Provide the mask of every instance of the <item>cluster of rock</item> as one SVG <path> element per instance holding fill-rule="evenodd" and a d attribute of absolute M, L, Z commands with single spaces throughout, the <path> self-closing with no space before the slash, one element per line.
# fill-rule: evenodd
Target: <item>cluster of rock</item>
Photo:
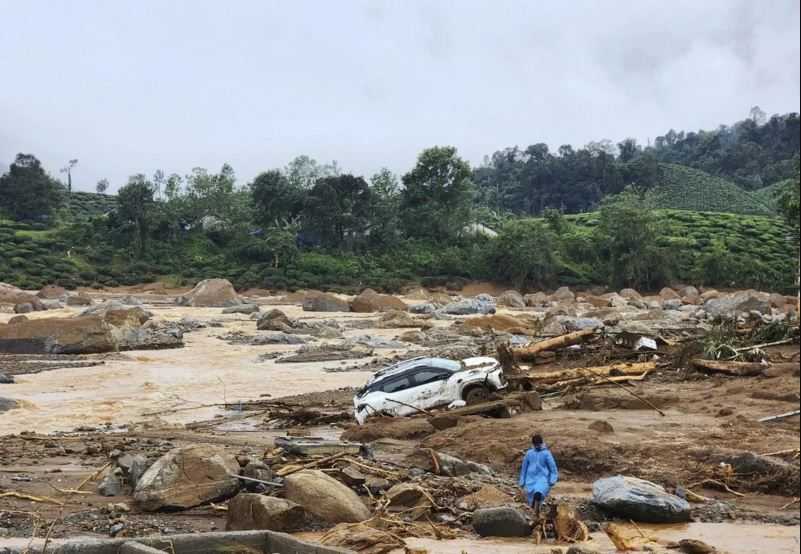
<path fill-rule="evenodd" d="M 0 325 L 0 352 L 19 354 L 84 354 L 128 350 L 174 348 L 183 346 L 183 334 L 179 326 L 160 323 L 151 320 L 152 314 L 139 307 L 130 307 L 116 301 L 108 301 L 88 308 L 75 317 L 29 319 L 24 316 L 17 316 L 4 325 Z"/>
<path fill-rule="evenodd" d="M 27 292 L 6 283 L 0 283 L 0 304 L 12 305 L 14 313 L 23 314 L 53 309 L 60 309 L 66 306 L 88 306 L 93 303 L 92 299 L 83 292 L 69 292 L 62 287 L 55 285 L 47 285 L 35 294 Z"/>

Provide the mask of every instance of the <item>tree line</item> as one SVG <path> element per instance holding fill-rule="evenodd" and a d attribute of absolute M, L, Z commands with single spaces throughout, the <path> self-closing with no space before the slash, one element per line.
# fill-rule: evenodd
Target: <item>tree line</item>
<path fill-rule="evenodd" d="M 712 132 L 669 133 L 644 148 L 631 138 L 614 145 L 607 140 L 576 149 L 564 145 L 553 154 L 545 144 L 503 149 L 474 169 L 450 146 L 435 146 L 420 153 L 413 168 L 399 177 L 385 168 L 367 178 L 344 172 L 336 162 L 325 164 L 301 155 L 284 167 L 267 170 L 245 185 L 239 183 L 232 167 L 226 164 L 216 173 L 196 167 L 187 175 L 161 172 L 134 175 L 117 191 L 117 209 L 85 223 L 60 216 L 69 197 L 63 184 L 48 175 L 34 156 L 21 153 L 0 180 L 0 210 L 15 220 L 35 221 L 42 224 L 67 223 L 69 236 L 94 264 L 144 268 L 153 273 L 181 272 L 187 265 L 209 271 L 234 266 L 248 284 L 280 279 L 309 283 L 311 275 L 351 271 L 334 260 L 356 255 L 374 261 L 375 272 L 401 280 L 423 275 L 447 274 L 496 279 L 524 287 L 544 286 L 563 281 L 656 287 L 674 277 L 672 254 L 660 241 L 659 219 L 642 201 L 641 192 L 659 184 L 660 161 L 684 163 L 752 182 L 793 178 L 793 185 L 783 190 L 784 209 L 790 223 L 797 206 L 798 132 L 793 139 L 788 133 L 799 126 L 797 113 L 766 120 L 756 111 L 748 120 Z M 564 215 L 599 209 L 599 224 L 590 234 L 577 228 Z M 102 179 L 96 189 L 104 193 L 110 184 Z M 394 263 L 407 268 L 401 271 L 384 270 Z M 325 253 L 329 258 L 304 256 L 312 252 Z M 487 223 L 499 234 L 481 227 L 473 223 Z M 770 153 L 750 156 L 758 148 Z M 522 219 L 518 216 L 543 216 L 539 219 Z"/>

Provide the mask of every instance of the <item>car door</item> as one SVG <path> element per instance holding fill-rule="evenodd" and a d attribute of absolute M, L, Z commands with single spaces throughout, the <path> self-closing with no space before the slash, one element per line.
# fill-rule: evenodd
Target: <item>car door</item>
<path fill-rule="evenodd" d="M 414 387 L 414 383 L 409 373 L 405 373 L 400 375 L 389 378 L 381 385 L 381 390 L 380 399 L 377 406 L 370 404 L 378 411 L 397 416 L 404 416 L 413 414 L 418 412 L 405 399 L 409 398 L 408 390 Z"/>
<path fill-rule="evenodd" d="M 448 398 L 446 385 L 449 378 L 452 374 L 450 371 L 440 368 L 428 367 L 422 367 L 415 370 L 410 376 L 413 382 L 413 386 L 403 391 L 404 398 L 403 401 L 416 407 L 422 409 L 426 409 L 450 403 L 453 399 Z"/>

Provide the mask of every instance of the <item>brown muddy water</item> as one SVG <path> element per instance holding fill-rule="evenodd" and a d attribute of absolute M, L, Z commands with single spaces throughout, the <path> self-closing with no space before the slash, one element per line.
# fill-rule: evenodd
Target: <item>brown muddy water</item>
<path fill-rule="evenodd" d="M 799 553 L 800 527 L 737 523 L 692 523 L 685 525 L 655 526 L 640 526 L 645 535 L 658 540 L 658 543 L 637 540 L 638 546 L 653 548 L 658 550 L 670 541 L 678 541 L 682 539 L 697 539 L 716 547 L 721 553 L 738 554 L 795 554 Z M 407 539 L 408 546 L 415 548 L 425 549 L 432 554 L 550 554 L 553 548 L 562 547 L 566 550 L 568 545 L 559 545 L 547 544 L 535 545 L 531 542 L 517 539 L 469 539 L 446 541 L 439 541 L 427 539 Z M 615 548 L 604 534 L 594 533 L 591 541 L 583 544 L 605 554 L 616 552 Z M 636 528 L 624 526 L 628 537 L 635 538 L 640 536 Z M 638 551 L 649 551 L 642 548 Z"/>
<path fill-rule="evenodd" d="M 228 344 L 216 337 L 236 330 L 255 336 L 257 323 L 241 315 L 222 315 L 219 308 L 170 307 L 153 309 L 157 320 L 176 321 L 184 317 L 205 321 L 216 319 L 224 322 L 224 328 L 207 328 L 185 334 L 185 348 L 150 351 L 131 351 L 93 367 L 61 369 L 18 376 L 15 385 L 2 391 L 5 397 L 21 401 L 21 407 L 4 413 L 0 420 L 0 435 L 30 430 L 42 433 L 72 430 L 78 426 L 151 422 L 178 424 L 210 419 L 221 412 L 220 408 L 202 408 L 150 416 L 146 414 L 227 402 L 263 399 L 363 385 L 369 375 L 364 372 L 327 372 L 323 370 L 340 362 L 277 364 L 274 360 L 258 361 L 259 354 L 296 351 L 297 346 L 257 346 Z M 364 314 L 305 314 L 298 306 L 277 306 L 293 318 L 337 320 L 342 322 Z M 75 314 L 78 310 L 64 309 L 33 314 L 32 317 L 62 317 Z M 358 329 L 344 334 L 397 335 L 398 330 Z M 13 314 L 0 314 L 0 321 L 7 321 Z M 380 354 L 387 355 L 403 351 L 379 350 Z"/>

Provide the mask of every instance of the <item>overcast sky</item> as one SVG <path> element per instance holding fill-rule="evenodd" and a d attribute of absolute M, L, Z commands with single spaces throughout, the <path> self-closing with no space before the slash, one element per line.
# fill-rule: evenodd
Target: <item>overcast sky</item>
<path fill-rule="evenodd" d="M 4 171 L 17 152 L 35 153 L 54 176 L 69 158 L 80 159 L 73 178 L 78 189 L 93 190 L 98 178 L 108 178 L 116 190 L 130 174 L 160 169 L 185 174 L 195 165 L 217 170 L 225 161 L 232 164 L 243 184 L 260 171 L 281 166 L 300 153 L 324 162 L 336 159 L 345 170 L 368 175 L 385 165 L 398 173 L 408 170 L 420 149 L 437 144 L 452 144 L 474 165 L 500 147 L 536 143 L 582 145 L 594 139 L 635 137 L 643 142 L 668 130 L 709 128 L 743 119 L 755 103 L 771 114 L 799 111 L 799 0 L 644 1 L 440 0 L 199 1 L 157 0 L 72 1 L 0 0 L 0 162 Z"/>

